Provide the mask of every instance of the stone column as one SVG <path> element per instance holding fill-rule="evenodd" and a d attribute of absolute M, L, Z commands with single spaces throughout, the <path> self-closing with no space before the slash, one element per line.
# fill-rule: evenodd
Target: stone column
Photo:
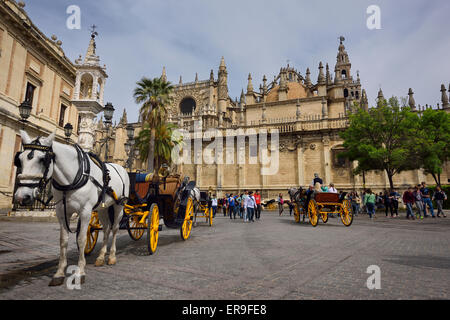
<path fill-rule="evenodd" d="M 331 172 L 330 153 L 330 141 L 328 137 L 324 137 L 323 140 L 323 149 L 324 163 L 325 175 L 324 179 L 326 184 L 329 184 L 331 181 Z"/>
<path fill-rule="evenodd" d="M 298 178 L 298 186 L 303 186 L 305 182 L 304 173 L 304 155 L 305 149 L 303 145 L 304 144 L 300 144 L 297 149 L 297 158 Z"/>
<path fill-rule="evenodd" d="M 95 137 L 94 118 L 96 117 L 96 113 L 89 111 L 79 111 L 80 121 L 80 125 L 78 139 L 78 143 L 84 151 L 89 152 L 93 151 L 94 141 L 95 143 Z"/>

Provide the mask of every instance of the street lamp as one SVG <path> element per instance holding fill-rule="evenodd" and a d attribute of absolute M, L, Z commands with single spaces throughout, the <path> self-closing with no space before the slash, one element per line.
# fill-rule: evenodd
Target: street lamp
<path fill-rule="evenodd" d="M 21 118 L 21 122 L 26 123 L 28 118 L 30 117 L 32 107 L 30 102 L 26 100 L 19 105 L 19 111 Z"/>
<path fill-rule="evenodd" d="M 113 103 L 108 102 L 103 109 L 106 129 L 106 136 L 103 141 L 103 139 L 102 138 L 103 143 L 101 143 L 105 145 L 105 160 L 107 163 L 108 159 L 108 142 L 111 138 L 109 136 L 109 129 L 112 124 L 112 120 L 113 116 L 115 110 L 112 104 Z"/>
<path fill-rule="evenodd" d="M 66 137 L 66 141 L 69 143 L 70 142 L 70 138 L 72 134 L 73 130 L 73 125 L 72 127 L 71 123 L 67 123 L 64 127 L 64 132 Z"/>
<path fill-rule="evenodd" d="M 126 127 L 127 135 L 128 139 L 130 140 L 134 139 L 134 135 L 135 131 L 134 126 L 131 124 L 130 124 Z"/>
<path fill-rule="evenodd" d="M 130 156 L 132 145 L 130 142 L 126 142 L 124 146 L 125 146 L 125 151 L 127 155 L 130 155 L 129 158 L 131 155 Z"/>
<path fill-rule="evenodd" d="M 135 158 L 137 148 L 134 147 L 135 143 L 134 136 L 135 130 L 133 125 L 132 124 L 128 124 L 126 128 L 126 132 L 127 134 L 128 140 L 125 144 L 125 150 L 128 157 L 126 164 L 127 168 L 131 170 L 134 158 Z"/>
<path fill-rule="evenodd" d="M 105 106 L 104 109 L 104 113 L 105 123 L 107 124 L 111 124 L 112 122 L 113 115 L 115 110 L 112 104 L 113 103 L 108 102 Z"/>

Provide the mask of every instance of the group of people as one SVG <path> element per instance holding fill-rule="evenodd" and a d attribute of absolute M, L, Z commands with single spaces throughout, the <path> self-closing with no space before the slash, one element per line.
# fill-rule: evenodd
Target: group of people
<path fill-rule="evenodd" d="M 409 187 L 404 193 L 402 197 L 395 189 L 385 191 L 384 193 L 376 194 L 370 189 L 365 191 L 360 199 L 357 193 L 353 193 L 352 204 L 357 210 L 358 213 L 360 209 L 358 204 L 361 200 L 364 207 L 372 220 L 375 216 L 376 209 L 380 209 L 384 208 L 386 217 L 396 218 L 398 215 L 399 202 L 402 200 L 406 207 L 407 213 L 406 218 L 414 220 L 427 218 L 431 215 L 432 218 L 446 217 L 443 208 L 444 201 L 447 200 L 447 196 L 440 186 L 436 186 L 436 192 L 433 193 L 427 186 L 428 185 L 424 182 L 413 187 Z M 436 201 L 438 211 L 436 216 L 435 213 L 432 201 Z M 416 209 L 416 215 L 414 215 L 414 205 Z"/>
<path fill-rule="evenodd" d="M 239 195 L 235 195 L 231 194 L 221 199 L 217 199 L 216 195 L 213 195 L 211 204 L 213 209 L 213 216 L 215 216 L 219 205 L 222 207 L 223 213 L 224 216 L 228 216 L 232 219 L 237 219 L 237 216 L 245 222 L 255 222 L 256 220 L 260 220 L 261 216 L 262 207 L 261 206 L 261 196 L 259 191 L 254 192 L 246 190 L 245 192 Z"/>

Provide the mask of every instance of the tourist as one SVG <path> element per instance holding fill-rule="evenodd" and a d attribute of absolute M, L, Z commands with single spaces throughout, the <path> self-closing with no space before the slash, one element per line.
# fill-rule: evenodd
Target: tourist
<path fill-rule="evenodd" d="M 244 215 L 244 194 L 241 194 L 240 197 L 240 209 L 239 207 L 240 213 L 240 218 L 243 219 Z"/>
<path fill-rule="evenodd" d="M 359 197 L 357 193 L 358 192 L 351 192 L 349 195 L 348 200 L 350 200 L 352 206 L 353 214 L 356 216 L 358 216 L 359 210 Z"/>
<path fill-rule="evenodd" d="M 370 219 L 373 219 L 375 216 L 375 207 L 376 197 L 374 193 L 373 193 L 371 189 L 370 189 L 366 191 L 365 204 L 367 207 L 368 212 Z"/>
<path fill-rule="evenodd" d="M 283 208 L 284 202 L 284 200 L 282 195 L 280 192 L 278 199 L 277 199 L 279 211 L 279 215 L 281 216 L 284 210 Z"/>
<path fill-rule="evenodd" d="M 233 219 L 233 215 L 234 215 L 234 219 L 236 219 L 235 203 L 235 199 L 234 198 L 232 193 L 228 199 L 228 210 L 230 217 L 230 219 Z"/>
<path fill-rule="evenodd" d="M 262 208 L 261 203 L 261 196 L 258 190 L 257 190 L 254 196 L 256 204 L 256 209 L 255 207 L 256 213 L 256 220 L 260 220 Z"/>
<path fill-rule="evenodd" d="M 443 217 L 446 218 L 446 216 L 443 210 L 443 202 L 447 200 L 447 196 L 440 186 L 436 186 L 436 191 L 433 196 L 433 200 L 435 200 L 437 205 L 437 211 L 438 209 L 437 216 L 439 219 L 441 213 Z"/>
<path fill-rule="evenodd" d="M 415 202 L 415 198 L 411 187 L 410 187 L 404 192 L 403 197 L 403 201 L 406 206 L 407 212 L 406 218 L 409 219 L 411 215 L 411 219 L 414 220 L 413 207 L 413 206 Z"/>
<path fill-rule="evenodd" d="M 225 197 L 221 199 L 222 208 L 224 217 L 226 217 L 227 213 L 227 200 Z"/>
<path fill-rule="evenodd" d="M 317 184 L 315 183 L 319 183 L 321 185 L 323 184 L 323 180 L 320 178 L 318 173 L 315 173 L 314 175 L 314 179 L 313 179 L 311 184 L 314 186 Z"/>
<path fill-rule="evenodd" d="M 247 198 L 247 202 L 248 220 L 250 222 L 255 222 L 254 218 L 256 203 L 256 201 L 252 191 L 251 192 L 250 190 L 249 195 Z"/>
<path fill-rule="evenodd" d="M 382 209 L 384 208 L 383 201 L 383 194 L 381 191 L 378 195 L 377 193 L 376 200 L 376 209 Z"/>
<path fill-rule="evenodd" d="M 236 203 L 234 204 L 236 204 L 236 208 L 235 208 L 240 217 L 242 218 L 241 212 L 241 208 L 242 194 L 240 195 L 236 195 L 235 199 Z"/>
<path fill-rule="evenodd" d="M 333 183 L 330 183 L 328 190 L 328 192 L 333 193 L 338 193 L 337 189 L 335 188 Z"/>
<path fill-rule="evenodd" d="M 248 220 L 248 214 L 247 210 L 248 200 L 247 202 L 248 196 L 248 192 L 249 191 L 245 190 L 245 194 L 244 192 L 242 203 L 243 203 L 243 208 L 244 222 L 247 222 Z"/>
<path fill-rule="evenodd" d="M 388 216 L 388 212 L 390 209 L 391 217 L 393 217 L 393 209 L 391 203 L 391 199 L 390 194 L 386 188 L 383 195 L 383 203 L 385 207 L 385 211 L 386 217 L 390 217 Z"/>
<path fill-rule="evenodd" d="M 429 209 L 432 216 L 432 218 L 436 218 L 434 212 L 434 210 L 432 202 L 432 193 L 429 189 L 426 184 L 426 182 L 422 182 L 422 188 L 420 189 L 424 204 L 424 209 L 427 210 L 427 205 Z M 425 211 L 425 218 L 428 217 L 428 216 Z"/>
<path fill-rule="evenodd" d="M 400 196 L 396 191 L 395 189 L 392 189 L 389 195 L 391 199 L 391 206 L 392 208 L 391 213 L 393 216 L 394 217 L 399 217 L 398 212 L 399 200 Z"/>
<path fill-rule="evenodd" d="M 211 205 L 213 212 L 213 218 L 215 218 L 217 211 L 218 203 L 218 199 L 217 201 L 216 195 L 213 195 L 211 199 Z"/>
<path fill-rule="evenodd" d="M 423 220 L 425 211 L 424 212 L 424 207 L 422 195 L 420 189 L 421 185 L 419 185 L 414 188 L 413 196 L 414 194 L 416 208 L 417 208 L 416 218 L 419 219 Z"/>

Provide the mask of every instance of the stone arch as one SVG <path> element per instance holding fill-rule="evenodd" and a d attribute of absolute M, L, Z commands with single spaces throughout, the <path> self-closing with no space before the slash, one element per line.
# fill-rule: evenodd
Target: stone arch
<path fill-rule="evenodd" d="M 349 91 L 346 87 L 344 90 L 344 98 L 347 98 L 349 95 Z"/>
<path fill-rule="evenodd" d="M 186 96 L 180 101 L 179 105 L 180 113 L 185 114 L 191 114 L 195 111 L 197 107 L 197 103 L 195 98 L 191 96 Z"/>
<path fill-rule="evenodd" d="M 80 99 L 92 99 L 93 88 L 94 82 L 94 78 L 92 74 L 88 72 L 81 74 L 80 91 Z"/>

